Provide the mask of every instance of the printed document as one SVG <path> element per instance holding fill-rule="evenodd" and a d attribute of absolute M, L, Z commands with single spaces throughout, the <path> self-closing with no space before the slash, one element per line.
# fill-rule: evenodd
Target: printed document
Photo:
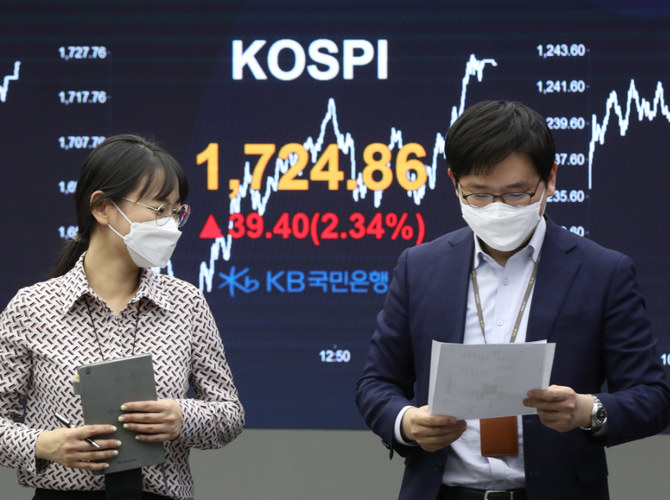
<path fill-rule="evenodd" d="M 536 414 L 536 409 L 523 406 L 523 401 L 527 396 L 527 391 L 535 389 L 547 389 L 549 382 L 556 344 L 543 342 L 471 345 L 444 343 L 433 340 L 432 348 L 428 405 L 431 413 L 439 415 L 447 415 L 462 419 L 476 419 L 528 414 Z"/>

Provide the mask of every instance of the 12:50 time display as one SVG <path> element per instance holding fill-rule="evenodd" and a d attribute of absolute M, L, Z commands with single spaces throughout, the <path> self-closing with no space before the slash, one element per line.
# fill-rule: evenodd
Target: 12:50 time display
<path fill-rule="evenodd" d="M 349 350 L 345 349 L 324 349 L 319 352 L 320 361 L 324 363 L 348 363 L 351 359 L 351 354 Z"/>

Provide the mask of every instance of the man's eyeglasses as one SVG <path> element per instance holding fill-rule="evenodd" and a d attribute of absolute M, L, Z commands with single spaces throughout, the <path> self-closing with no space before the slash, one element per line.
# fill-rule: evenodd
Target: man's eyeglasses
<path fill-rule="evenodd" d="M 155 212 L 156 220 L 157 224 L 161 226 L 167 223 L 169 217 L 172 217 L 177 223 L 178 227 L 182 227 L 187 221 L 191 212 L 191 207 L 187 204 L 183 204 L 178 206 L 168 203 L 164 203 L 157 208 L 145 204 L 138 201 L 126 198 L 122 198 L 123 200 L 131 202 L 151 210 Z"/>
<path fill-rule="evenodd" d="M 476 207 L 483 207 L 489 205 L 496 199 L 501 199 L 503 203 L 513 206 L 522 206 L 529 205 L 531 200 L 537 192 L 540 183 L 543 179 L 540 179 L 532 192 L 511 192 L 500 195 L 496 195 L 488 193 L 475 193 L 463 194 L 462 187 L 459 182 L 462 198 L 470 205 Z"/>

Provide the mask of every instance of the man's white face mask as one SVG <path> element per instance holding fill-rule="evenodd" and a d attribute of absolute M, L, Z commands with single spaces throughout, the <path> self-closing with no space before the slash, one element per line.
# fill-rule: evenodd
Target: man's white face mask
<path fill-rule="evenodd" d="M 474 233 L 490 248 L 500 251 L 512 251 L 519 247 L 533 231 L 537 225 L 542 215 L 542 205 L 541 201 L 544 197 L 545 187 L 540 201 L 524 206 L 512 206 L 502 202 L 493 202 L 483 207 L 475 207 L 470 205 L 459 196 L 461 203 L 462 216 Z"/>

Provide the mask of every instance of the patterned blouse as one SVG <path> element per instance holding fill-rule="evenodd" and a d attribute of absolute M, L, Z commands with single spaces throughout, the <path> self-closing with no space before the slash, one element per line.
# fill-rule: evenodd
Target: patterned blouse
<path fill-rule="evenodd" d="M 169 398 L 177 400 L 182 407 L 184 419 L 180 437 L 165 443 L 166 462 L 143 468 L 143 489 L 147 491 L 179 499 L 190 499 L 195 496 L 188 460 L 189 448 L 211 449 L 222 447 L 239 435 L 244 426 L 244 412 L 225 356 L 222 342 L 210 310 L 202 293 L 193 286 L 176 278 L 143 270 L 136 295 L 117 317 L 88 285 L 81 257 L 74 268 L 64 275 L 20 290 L 0 316 L 0 466 L 16 468 L 19 485 L 58 490 L 101 490 L 104 486 L 104 476 L 35 458 L 35 441 L 42 430 L 62 427 L 53 415 L 59 412 L 77 427 L 83 424 L 80 398 L 74 393 L 71 381 L 78 366 L 107 359 L 147 353 L 152 353 L 158 399 Z M 194 398 L 188 397 L 190 387 Z"/>

